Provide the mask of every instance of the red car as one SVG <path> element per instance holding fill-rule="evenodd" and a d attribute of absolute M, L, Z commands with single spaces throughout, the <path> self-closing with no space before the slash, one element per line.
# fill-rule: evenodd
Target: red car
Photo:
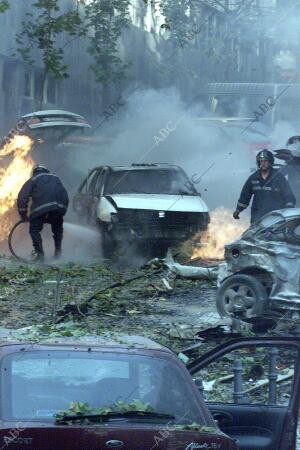
<path fill-rule="evenodd" d="M 4 344 L 0 347 L 1 399 L 0 448 L 46 450 L 103 450 L 113 448 L 124 450 L 189 450 L 193 449 L 252 450 L 295 450 L 295 437 L 299 400 L 299 360 L 300 338 L 245 338 L 229 342 L 190 364 L 189 369 L 198 381 L 194 382 L 187 369 L 171 351 L 147 339 L 133 336 L 119 336 L 117 340 L 89 337 L 83 342 L 74 343 L 65 338 L 58 342 L 41 344 Z M 233 365 L 234 375 L 231 379 L 229 361 L 240 352 L 245 352 L 249 371 L 249 357 L 254 358 L 254 352 L 262 361 L 262 367 L 268 363 L 266 356 L 271 351 L 273 361 L 283 370 L 293 364 L 292 389 L 288 406 L 277 406 L 274 400 L 274 380 L 277 376 L 270 369 L 272 388 L 271 404 L 248 404 L 242 396 L 241 379 L 234 361 Z M 233 379 L 235 404 L 228 402 L 228 388 L 221 387 L 226 403 L 213 401 L 206 404 L 199 389 L 199 371 L 209 378 L 214 377 L 215 363 L 221 359 L 228 380 Z M 205 395 L 212 395 L 209 383 L 202 378 Z M 290 350 L 294 360 L 287 355 Z M 274 360 L 274 347 L 277 352 Z"/>

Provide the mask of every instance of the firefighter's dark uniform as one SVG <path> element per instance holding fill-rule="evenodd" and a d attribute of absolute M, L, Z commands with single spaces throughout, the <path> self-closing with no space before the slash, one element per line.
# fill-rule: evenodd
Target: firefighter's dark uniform
<path fill-rule="evenodd" d="M 248 206 L 253 195 L 253 198 L 251 209 L 251 223 L 255 222 L 268 213 L 275 210 L 293 207 L 295 206 L 296 200 L 288 182 L 282 173 L 277 169 L 270 168 L 269 176 L 263 180 L 260 169 L 250 176 L 244 185 L 239 199 L 238 201 L 236 210 L 240 212 L 248 207 Z"/>
<path fill-rule="evenodd" d="M 29 200 L 31 200 L 31 204 L 29 218 L 30 225 L 29 230 L 32 240 L 35 252 L 39 255 L 43 255 L 43 247 L 40 233 L 45 223 L 51 224 L 52 231 L 55 245 L 55 255 L 59 256 L 61 250 L 61 246 L 63 235 L 63 217 L 67 210 L 69 201 L 67 192 L 60 179 L 56 176 L 50 173 L 48 169 L 42 168 L 36 173 L 24 184 L 19 193 L 17 203 L 19 213 L 22 219 L 27 219 L 27 213 Z"/>

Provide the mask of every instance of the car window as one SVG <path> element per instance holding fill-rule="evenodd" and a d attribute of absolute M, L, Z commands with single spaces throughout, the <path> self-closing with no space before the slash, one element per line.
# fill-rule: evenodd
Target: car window
<path fill-rule="evenodd" d="M 148 170 L 116 171 L 111 173 L 105 188 L 105 195 L 120 193 L 135 193 L 158 194 L 196 194 L 187 176 L 183 172 L 172 169 Z"/>
<path fill-rule="evenodd" d="M 95 181 L 97 177 L 97 171 L 95 170 L 93 170 L 87 177 L 81 185 L 80 188 L 80 193 L 84 195 L 85 194 L 91 194 Z"/>
<path fill-rule="evenodd" d="M 99 175 L 100 172 L 97 170 L 90 176 L 88 184 L 88 193 L 91 195 L 95 195 L 95 191 L 97 182 Z"/>
<path fill-rule="evenodd" d="M 201 410 L 193 395 L 192 384 L 187 383 L 176 364 L 157 358 L 144 356 L 113 353 L 87 352 L 72 352 L 54 351 L 52 352 L 27 352 L 21 355 L 15 354 L 5 357 L 1 367 L 2 379 L 1 385 L 2 395 L 6 404 L 5 415 L 18 419 L 42 417 L 51 419 L 54 414 L 69 407 L 71 402 L 84 402 L 93 407 L 111 406 L 119 400 L 128 403 L 138 400 L 149 405 L 157 412 L 167 413 L 175 416 L 177 421 L 184 423 L 190 423 L 195 422 L 205 424 L 205 413 Z"/>
<path fill-rule="evenodd" d="M 245 348 L 230 352 L 206 366 L 206 367 L 193 375 L 196 382 L 200 387 L 206 402 L 234 403 L 251 404 L 269 404 L 281 406 L 289 404 L 292 392 L 295 369 L 298 353 L 296 349 L 289 347 L 278 346 L 274 347 L 268 346 L 248 346 Z"/>
<path fill-rule="evenodd" d="M 101 191 L 103 186 L 104 176 L 104 171 L 102 170 L 100 171 L 99 171 L 97 175 L 97 179 L 95 181 L 94 190 L 94 194 L 98 196 L 102 195 L 101 194 Z"/>

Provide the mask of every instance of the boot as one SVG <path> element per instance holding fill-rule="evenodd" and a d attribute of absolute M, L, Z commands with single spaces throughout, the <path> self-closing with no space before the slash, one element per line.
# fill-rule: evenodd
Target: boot
<path fill-rule="evenodd" d="M 31 254 L 31 261 L 35 263 L 43 263 L 44 261 L 44 253 L 38 252 L 34 250 L 33 250 Z"/>

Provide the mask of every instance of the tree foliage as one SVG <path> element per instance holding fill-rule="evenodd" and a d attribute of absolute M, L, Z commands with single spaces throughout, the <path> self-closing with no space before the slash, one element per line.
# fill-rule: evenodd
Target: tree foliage
<path fill-rule="evenodd" d="M 35 64 L 37 55 L 41 56 L 45 76 L 49 74 L 56 79 L 63 79 L 68 77 L 68 66 L 64 60 L 64 47 L 57 45 L 58 37 L 65 33 L 70 36 L 74 36 L 80 32 L 81 19 L 77 8 L 62 13 L 59 4 L 59 0 L 37 0 L 32 5 L 32 12 L 26 13 L 26 20 L 22 22 L 22 32 L 16 36 L 16 41 L 18 45 L 17 51 L 25 62 L 31 65 Z M 35 53 L 37 49 L 39 52 Z"/>
<path fill-rule="evenodd" d="M 92 56 L 94 61 L 91 67 L 95 75 L 97 81 L 105 83 L 118 81 L 126 76 L 126 71 L 127 65 L 123 63 L 119 55 L 118 42 L 124 28 L 129 25 L 129 13 L 128 9 L 130 4 L 130 0 L 91 0 L 86 7 L 86 27 L 88 31 L 89 46 L 88 51 Z"/>
<path fill-rule="evenodd" d="M 3 13 L 9 9 L 10 7 L 8 0 L 1 0 L 0 3 L 0 13 Z"/>

